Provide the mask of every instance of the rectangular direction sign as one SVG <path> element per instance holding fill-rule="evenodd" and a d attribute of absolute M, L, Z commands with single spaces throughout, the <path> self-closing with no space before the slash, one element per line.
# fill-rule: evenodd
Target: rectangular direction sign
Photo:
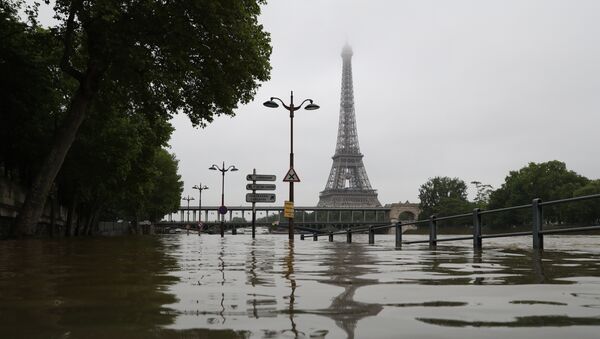
<path fill-rule="evenodd" d="M 246 202 L 258 202 L 271 203 L 276 201 L 276 195 L 273 193 L 247 193 L 246 196 Z"/>
<path fill-rule="evenodd" d="M 287 218 L 294 218 L 294 203 L 290 201 L 285 201 L 284 204 L 284 217 Z"/>
<path fill-rule="evenodd" d="M 263 190 L 261 191 L 268 190 L 274 190 L 276 189 L 276 185 L 274 184 L 247 184 L 246 187 L 247 190 Z"/>
<path fill-rule="evenodd" d="M 249 181 L 274 181 L 276 180 L 276 176 L 275 175 L 257 174 L 248 174 L 245 178 Z"/>

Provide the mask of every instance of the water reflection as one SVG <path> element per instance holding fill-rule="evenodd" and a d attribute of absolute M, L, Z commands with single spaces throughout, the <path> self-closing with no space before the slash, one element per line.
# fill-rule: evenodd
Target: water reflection
<path fill-rule="evenodd" d="M 91 338 L 121 337 L 138 338 L 148 337 L 164 326 L 173 323 L 175 316 L 174 312 L 162 306 L 174 302 L 176 296 L 166 292 L 166 287 L 177 280 L 166 272 L 176 267 L 176 261 L 167 255 L 160 241 L 150 238 L 115 239 L 30 240 L 26 241 L 4 241 L 0 250 L 0 337 L 7 338 L 25 337 L 30 338 L 82 337 Z"/>
<path fill-rule="evenodd" d="M 294 242 L 287 242 L 288 252 L 284 260 L 285 266 L 284 274 L 284 278 L 289 282 L 290 289 L 290 293 L 288 299 L 288 311 L 291 328 L 289 331 L 294 334 L 294 338 L 298 338 L 299 333 L 300 334 L 304 335 L 304 333 L 298 331 L 296 327 L 296 323 L 294 321 L 294 307 L 295 303 L 296 281 L 294 278 Z M 287 329 L 284 333 L 288 331 Z"/>
<path fill-rule="evenodd" d="M 337 286 L 344 288 L 343 292 L 334 298 L 330 306 L 326 309 L 317 311 L 316 313 L 326 316 L 334 320 L 336 324 L 346 333 L 348 338 L 354 338 L 354 331 L 359 320 L 367 317 L 376 315 L 384 308 L 378 304 L 371 304 L 358 302 L 353 299 L 355 293 L 358 288 L 376 284 L 378 280 L 361 278 L 364 275 L 375 272 L 371 266 L 375 260 L 361 245 L 340 246 L 333 243 L 329 248 L 331 252 L 326 259 L 328 269 L 323 274 L 327 279 L 320 282 Z"/>
<path fill-rule="evenodd" d="M 598 326 L 600 303 L 600 251 L 596 246 L 600 238 L 574 238 L 543 252 L 530 251 L 529 245 L 520 247 L 508 242 L 486 243 L 482 251 L 473 251 L 470 245 L 411 246 L 394 251 L 394 237 L 379 236 L 376 246 L 367 245 L 366 237 L 356 236 L 354 243 L 319 241 L 288 243 L 284 236 L 236 237 L 168 235 L 156 238 L 82 239 L 4 242 L 0 248 L 0 337 L 55 338 L 63 337 L 168 338 L 196 337 L 225 338 L 324 338 L 395 337 L 400 333 L 407 337 L 445 337 L 450 329 L 455 337 L 481 337 L 480 328 L 502 328 L 509 336 L 524 337 L 531 327 L 576 328 L 578 337 L 594 337 L 593 326 Z M 552 338 L 552 332 L 544 332 L 544 338 Z"/>

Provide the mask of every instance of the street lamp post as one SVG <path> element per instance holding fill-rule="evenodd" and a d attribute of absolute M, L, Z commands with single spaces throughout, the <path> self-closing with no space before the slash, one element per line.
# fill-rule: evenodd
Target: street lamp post
<path fill-rule="evenodd" d="M 290 112 L 290 169 L 294 169 L 293 137 L 293 124 L 294 112 L 302 107 L 304 103 L 309 102 L 309 104 L 304 107 L 307 110 L 315 110 L 320 108 L 318 105 L 314 104 L 312 99 L 306 99 L 302 101 L 300 105 L 294 107 L 293 100 L 293 91 L 291 91 L 290 100 L 290 104 L 286 105 L 282 100 L 276 97 L 271 97 L 269 101 L 264 102 L 264 106 L 271 108 L 276 108 L 280 106 L 276 101 L 280 102 L 284 108 Z M 293 218 L 288 218 L 288 223 L 289 227 L 288 230 L 289 240 L 292 241 L 294 240 L 294 223 Z M 290 180 L 289 185 L 289 201 L 293 203 L 294 201 L 294 182 Z"/>
<path fill-rule="evenodd" d="M 189 208 L 190 200 L 194 200 L 194 198 L 189 196 L 183 198 L 183 200 L 186 200 L 187 202 L 187 219 L 188 225 L 186 227 L 188 235 L 189 233 L 189 228 L 190 216 L 189 218 L 190 213 Z"/>
<path fill-rule="evenodd" d="M 208 169 L 211 170 L 217 170 L 221 172 L 222 174 L 222 196 L 221 205 L 219 209 L 219 213 L 221 214 L 220 231 L 221 237 L 224 237 L 224 215 L 226 214 L 227 210 L 224 203 L 224 183 L 225 173 L 231 170 L 232 172 L 238 170 L 234 165 L 228 166 L 230 167 L 225 168 L 225 163 L 223 162 L 221 167 L 217 166 L 219 165 L 214 164 Z"/>
<path fill-rule="evenodd" d="M 200 183 L 201 184 L 193 186 L 193 189 L 195 189 L 199 191 L 199 209 L 198 214 L 199 212 L 198 221 L 198 235 L 202 234 L 201 233 L 200 224 L 201 226 L 201 217 L 202 213 L 201 208 L 201 201 L 202 191 L 208 189 L 209 189 L 209 187 Z"/>

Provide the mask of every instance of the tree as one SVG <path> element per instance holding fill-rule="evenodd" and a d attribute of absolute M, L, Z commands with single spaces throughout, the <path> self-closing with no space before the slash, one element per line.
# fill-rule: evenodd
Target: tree
<path fill-rule="evenodd" d="M 420 209 L 421 209 L 420 219 L 428 219 L 432 214 L 449 215 L 463 213 L 472 209 L 473 205 L 467 200 L 467 187 L 464 181 L 458 178 L 440 177 L 435 177 L 430 179 L 419 188 Z"/>
<path fill-rule="evenodd" d="M 17 7 L 10 2 L 0 1 L 0 147 L 0 164 L 4 169 L 4 175 L 16 181 L 30 182 L 33 174 L 39 167 L 55 129 L 54 123 L 62 113 L 60 107 L 65 104 L 59 90 L 53 90 L 64 86 L 59 73 L 53 65 L 57 62 L 56 47 L 49 32 L 19 21 Z"/>
<path fill-rule="evenodd" d="M 471 184 L 475 185 L 477 193 L 474 202 L 477 207 L 482 209 L 486 207 L 489 203 L 490 196 L 493 191 L 493 187 L 491 185 L 487 184 L 482 184 L 481 182 L 477 181 L 472 181 Z"/>
<path fill-rule="evenodd" d="M 138 215 L 142 218 L 150 219 L 145 213 L 152 199 L 162 199 L 177 194 L 176 201 L 178 205 L 180 189 L 175 180 L 171 180 L 173 187 L 164 187 L 164 192 L 155 192 L 154 188 L 168 178 L 177 177 L 177 162 L 162 148 L 167 146 L 172 130 L 170 123 L 143 112 L 124 112 L 123 103 L 112 100 L 110 93 L 102 90 L 92 108 L 92 113 L 82 125 L 80 132 L 69 153 L 57 178 L 59 191 L 63 204 L 69 206 L 69 215 L 78 214 L 78 220 L 72 229 L 73 217 L 68 217 L 66 234 L 89 234 L 95 222 L 108 209 L 117 219 L 128 219 Z M 118 208 L 118 204 L 125 201 L 124 205 L 132 209 Z M 138 194 L 142 187 L 145 195 Z M 135 207 L 133 202 L 128 202 L 127 198 L 133 199 Z"/>
<path fill-rule="evenodd" d="M 535 198 L 540 198 L 545 201 L 567 198 L 572 196 L 573 192 L 587 184 L 590 180 L 572 171 L 568 170 L 564 162 L 556 161 L 550 161 L 543 163 L 531 163 L 517 171 L 511 171 L 500 188 L 493 192 L 490 197 L 489 209 L 528 204 Z M 493 222 L 498 224 L 511 225 L 519 225 L 531 222 L 531 211 L 519 211 L 512 213 L 504 213 L 494 217 Z M 559 208 L 549 207 L 544 209 L 544 216 L 547 222 L 560 222 L 564 219 Z"/>
<path fill-rule="evenodd" d="M 567 217 L 567 221 L 589 225 L 596 225 L 600 223 L 600 199 L 592 199 L 568 204 L 565 208 L 565 213 Z M 600 194 L 600 180 L 593 180 L 584 186 L 577 189 L 573 192 L 573 197 L 576 197 L 589 195 Z"/>
<path fill-rule="evenodd" d="M 268 80 L 270 68 L 268 60 L 271 50 L 269 37 L 257 20 L 260 10 L 261 0 L 219 1 L 205 0 L 156 2 L 152 1 L 76 0 L 56 0 L 54 10 L 60 25 L 51 29 L 62 42 L 61 70 L 76 82 L 76 89 L 71 93 L 65 116 L 56 132 L 54 142 L 33 181 L 18 217 L 14 231 L 17 236 L 30 235 L 41 215 L 48 193 L 83 122 L 89 114 L 90 108 L 99 91 L 103 89 L 112 90 L 115 100 L 129 105 L 129 110 L 140 110 L 166 119 L 178 111 L 187 114 L 194 125 L 203 126 L 212 121 L 214 115 L 233 115 L 238 102 L 247 103 L 252 99 L 259 82 Z"/>
<path fill-rule="evenodd" d="M 149 195 L 148 201 L 145 213 L 147 219 L 153 222 L 157 222 L 164 216 L 169 213 L 175 212 L 179 209 L 181 198 L 181 194 L 183 191 L 183 184 L 181 177 L 178 173 L 178 161 L 173 154 L 161 148 L 157 153 L 153 163 L 155 167 L 154 178 L 151 179 L 154 185 Z"/>

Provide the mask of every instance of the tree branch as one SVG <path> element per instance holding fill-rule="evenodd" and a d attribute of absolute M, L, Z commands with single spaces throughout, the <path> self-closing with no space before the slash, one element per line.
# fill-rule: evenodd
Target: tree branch
<path fill-rule="evenodd" d="M 64 39 L 64 49 L 62 58 L 60 66 L 63 71 L 71 76 L 81 82 L 83 81 L 83 73 L 75 68 L 71 63 L 70 58 L 72 53 L 73 47 L 73 38 L 75 27 L 74 19 L 75 13 L 80 7 L 82 1 L 78 0 L 71 1 L 71 4 L 69 10 L 69 16 L 67 21 L 65 34 Z"/>

